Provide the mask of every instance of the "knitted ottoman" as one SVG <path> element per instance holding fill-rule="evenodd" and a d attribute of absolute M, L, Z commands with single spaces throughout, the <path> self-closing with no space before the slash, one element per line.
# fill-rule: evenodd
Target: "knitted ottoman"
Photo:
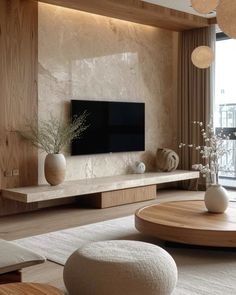
<path fill-rule="evenodd" d="M 70 295 L 168 295 L 172 293 L 177 281 L 177 268 L 173 259 L 166 251 L 159 247 L 154 245 L 142 242 L 132 241 L 113 240 L 93 243 L 87 245 L 74 252 L 67 261 L 64 268 L 64 279 L 65 285 Z"/>

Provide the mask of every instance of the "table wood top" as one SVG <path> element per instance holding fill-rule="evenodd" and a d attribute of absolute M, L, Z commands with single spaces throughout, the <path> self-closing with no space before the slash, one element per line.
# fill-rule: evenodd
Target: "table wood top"
<path fill-rule="evenodd" d="M 178 201 L 174 202 L 169 202 L 156 205 L 147 206 L 136 211 L 135 218 L 135 225 L 138 230 L 144 233 L 152 235 L 164 240 L 190 244 L 213 246 L 232 247 L 236 247 L 236 203 L 230 202 L 229 208 L 222 214 L 216 214 L 208 212 L 203 201 Z"/>
<path fill-rule="evenodd" d="M 54 287 L 48 285 L 35 283 L 13 283 L 9 284 L 6 284 L 0 285 L 0 295 L 48 295 L 63 295 L 64 293 Z"/>

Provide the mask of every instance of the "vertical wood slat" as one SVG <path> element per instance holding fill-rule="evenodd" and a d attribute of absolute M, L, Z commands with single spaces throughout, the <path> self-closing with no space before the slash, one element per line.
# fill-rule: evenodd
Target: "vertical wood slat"
<path fill-rule="evenodd" d="M 156 185 L 149 185 L 147 186 L 137 187 L 118 190 L 98 193 L 89 195 L 87 195 L 79 200 L 80 204 L 100 209 L 113 207 L 128 204 L 139 202 L 156 199 Z"/>
<path fill-rule="evenodd" d="M 10 188 L 18 186 L 36 185 L 38 180 L 38 175 L 37 150 L 29 143 L 22 140 L 19 136 L 16 131 L 23 128 L 26 121 L 37 117 L 37 67 L 38 59 L 37 55 L 38 47 L 38 7 L 37 2 L 26 0 L 1 0 L 0 3 L 0 98 L 0 190 L 4 188 Z M 32 208 L 23 206 L 15 202 L 4 200 L 0 196 L 0 215 L 4 215 L 9 213 L 13 213 Z M 20 173 L 19 176 L 14 176 L 6 177 L 5 172 L 18 169 Z"/>

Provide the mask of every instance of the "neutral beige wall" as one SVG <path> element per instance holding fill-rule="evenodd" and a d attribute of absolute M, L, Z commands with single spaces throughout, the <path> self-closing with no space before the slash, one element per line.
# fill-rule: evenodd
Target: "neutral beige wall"
<path fill-rule="evenodd" d="M 138 160 L 144 160 L 149 170 L 153 170 L 155 166 L 155 152 L 157 147 L 176 148 L 176 115 L 177 111 L 176 100 L 176 35 L 169 31 L 72 10 L 40 3 L 39 9 L 39 118 L 47 118 L 51 111 L 64 119 L 68 117 L 70 99 L 89 99 L 119 101 L 132 101 L 145 102 L 146 108 L 146 152 L 119 153 L 102 155 L 82 156 L 71 156 L 67 153 L 67 180 L 128 173 L 128 167 Z M 43 160 L 45 155 L 41 154 L 39 158 L 39 183 L 44 182 L 43 171 Z"/>

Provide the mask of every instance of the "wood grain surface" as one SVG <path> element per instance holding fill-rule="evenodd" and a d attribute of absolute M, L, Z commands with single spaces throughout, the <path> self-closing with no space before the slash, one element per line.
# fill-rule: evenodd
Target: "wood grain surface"
<path fill-rule="evenodd" d="M 89 197 L 89 202 L 86 204 L 89 204 L 96 208 L 106 208 L 113 207 L 121 205 L 128 204 L 145 201 L 150 200 L 152 200 L 156 198 L 156 185 L 152 185 L 150 186 L 145 186 L 139 187 L 120 190 L 105 192 L 103 192 L 94 196 Z"/>
<path fill-rule="evenodd" d="M 135 218 L 135 227 L 141 232 L 152 235 L 164 240 L 189 244 L 208 246 L 225 247 L 236 247 L 236 203 L 230 202 L 230 206 L 224 214 L 217 214 L 209 213 L 206 209 L 203 201 L 182 201 L 178 202 L 170 202 L 163 204 L 147 206 L 136 211 Z"/>
<path fill-rule="evenodd" d="M 48 285 L 33 283 L 14 283 L 10 284 L 0 285 L 0 295 L 48 295 L 63 295 L 63 292 L 62 292 L 54 287 Z"/>
<path fill-rule="evenodd" d="M 209 25 L 209 19 L 198 16 L 156 5 L 138 0 L 99 0 L 101 1 L 93 0 L 40 0 L 38 1 L 84 11 L 97 14 L 120 19 L 134 22 L 166 29 L 178 31 L 193 29 L 194 28 L 205 27 Z"/>
<path fill-rule="evenodd" d="M 37 164 L 37 150 L 33 148 L 31 144 L 22 140 L 16 131 L 24 128 L 25 121 L 37 117 L 37 28 L 38 8 L 36 2 L 24 0 L 1 0 L 0 5 L 0 85 L 0 183 L 0 189 L 21 186 L 33 185 L 37 184 L 38 173 Z M 24 206 L 15 202 L 3 200 L 0 196 L 0 215 L 18 212 L 23 210 L 32 208 L 32 206 Z M 19 170 L 19 175 L 12 176 L 13 170 Z"/>

